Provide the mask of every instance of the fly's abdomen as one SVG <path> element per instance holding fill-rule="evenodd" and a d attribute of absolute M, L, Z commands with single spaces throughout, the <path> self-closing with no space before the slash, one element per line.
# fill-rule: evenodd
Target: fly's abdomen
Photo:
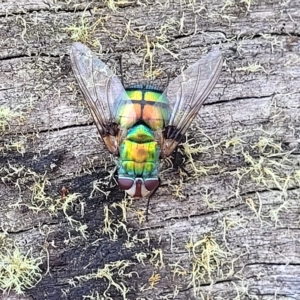
<path fill-rule="evenodd" d="M 165 125 L 165 121 L 167 118 L 169 110 L 168 102 L 161 92 L 150 88 L 145 88 L 142 87 L 138 88 L 130 88 L 126 90 L 126 92 L 131 101 L 123 101 L 121 106 L 118 109 L 116 114 L 118 122 L 122 127 L 129 128 L 133 127 L 135 123 L 142 120 L 143 121 L 153 130 L 162 129 Z"/>
<path fill-rule="evenodd" d="M 142 124 L 135 126 L 129 130 L 127 135 L 125 139 L 122 143 L 120 149 L 120 166 L 119 175 L 127 175 L 135 177 L 142 177 L 157 176 L 158 170 L 158 166 L 159 152 L 158 148 L 157 143 L 154 138 L 153 132 L 146 126 Z"/>

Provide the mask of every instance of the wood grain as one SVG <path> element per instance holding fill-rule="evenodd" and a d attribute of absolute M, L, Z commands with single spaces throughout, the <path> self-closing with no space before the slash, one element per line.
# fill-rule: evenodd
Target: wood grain
<path fill-rule="evenodd" d="M 300 45 L 299 40 L 300 4 L 296 1 L 147 1 L 101 1 L 33 1 L 7 1 L 0 6 L 0 108 L 9 108 L 10 115 L 0 116 L 0 215 L 1 233 L 6 235 L 9 242 L 6 246 L 11 252 L 16 246 L 25 254 L 31 249 L 33 257 L 42 257 L 41 279 L 34 288 L 24 290 L 24 295 L 16 295 L 14 291 L 0 295 L 0 299 L 203 299 L 300 299 L 299 249 L 300 137 Z M 98 139 L 96 130 L 71 70 L 68 52 L 74 39 L 87 43 L 118 74 L 122 73 L 126 86 L 139 82 L 151 82 L 163 88 L 171 78 L 212 48 L 222 49 L 224 61 L 221 77 L 188 134 L 186 148 L 193 155 L 183 154 L 183 169 L 173 170 L 167 162 L 161 162 L 161 186 L 150 202 L 149 221 L 140 223 L 140 211 L 146 211 L 147 199 L 136 201 L 127 207 L 126 219 L 121 205 L 124 194 L 109 177 L 114 169 L 116 158 L 111 157 Z M 72 193 L 81 194 L 64 213 L 62 209 L 65 199 L 61 192 L 63 185 Z M 126 296 L 103 275 L 94 275 L 105 267 L 110 268 L 113 282 L 126 287 Z M 34 187 L 43 185 L 44 202 L 34 199 Z M 107 205 L 109 209 L 111 233 L 107 232 Z M 157 77 L 152 81 L 144 76 L 152 71 Z M 131 263 L 121 273 L 125 262 Z M 150 282 L 158 274 L 157 281 Z M 57 210 L 51 211 L 55 203 Z"/>

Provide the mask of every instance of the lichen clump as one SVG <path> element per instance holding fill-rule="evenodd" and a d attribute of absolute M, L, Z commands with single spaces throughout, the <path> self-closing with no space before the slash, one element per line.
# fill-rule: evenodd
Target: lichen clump
<path fill-rule="evenodd" d="M 34 258 L 29 250 L 25 255 L 21 253 L 20 249 L 15 246 L 13 250 L 8 247 L 0 250 L 0 290 L 7 293 L 12 290 L 16 292 L 17 294 L 21 294 L 27 289 L 34 287 L 41 278 L 41 270 L 39 267 L 42 262 L 41 257 Z"/>

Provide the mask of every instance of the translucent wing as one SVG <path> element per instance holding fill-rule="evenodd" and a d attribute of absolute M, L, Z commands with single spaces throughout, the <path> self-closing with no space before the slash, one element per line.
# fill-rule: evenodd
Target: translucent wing
<path fill-rule="evenodd" d="M 130 101 L 119 79 L 100 59 L 98 59 L 88 47 L 81 43 L 77 42 L 71 47 L 70 54 L 71 64 L 72 68 L 81 90 L 96 124 L 101 137 L 109 151 L 114 154 L 118 153 L 118 148 L 120 133 L 119 125 L 115 117 L 121 106 L 128 100 Z M 136 118 L 132 114 L 131 118 Z M 134 110 L 130 113 L 134 114 Z"/>
<path fill-rule="evenodd" d="M 222 55 L 220 51 L 212 51 L 206 56 L 202 58 L 192 65 L 170 83 L 164 92 L 162 96 L 168 99 L 170 108 L 170 112 L 166 120 L 166 126 L 162 131 L 157 133 L 161 148 L 161 155 L 164 157 L 171 155 L 182 139 L 188 128 L 198 113 L 201 106 L 212 90 L 218 80 L 222 66 Z"/>

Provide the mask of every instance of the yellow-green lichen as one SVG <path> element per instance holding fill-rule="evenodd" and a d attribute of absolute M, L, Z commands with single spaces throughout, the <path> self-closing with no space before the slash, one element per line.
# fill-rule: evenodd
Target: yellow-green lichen
<path fill-rule="evenodd" d="M 42 278 L 40 266 L 42 262 L 42 257 L 34 257 L 30 251 L 23 253 L 20 248 L 13 244 L 13 241 L 2 235 L 1 242 L 2 240 L 2 245 L 0 249 L 0 288 L 4 293 L 8 293 L 12 290 L 18 294 L 22 294 L 28 289 L 34 287 L 37 283 Z"/>

